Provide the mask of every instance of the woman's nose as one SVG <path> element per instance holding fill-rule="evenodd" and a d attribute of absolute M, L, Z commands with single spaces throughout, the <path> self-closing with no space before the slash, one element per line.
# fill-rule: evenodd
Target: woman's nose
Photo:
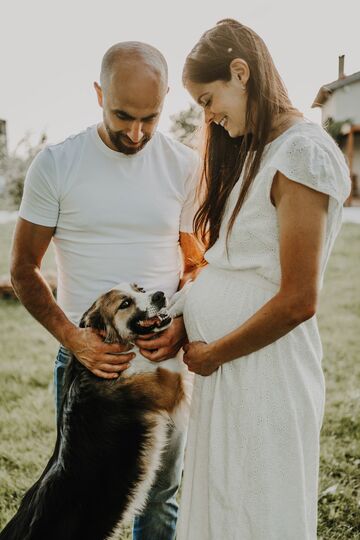
<path fill-rule="evenodd" d="M 208 124 L 212 122 L 214 118 L 214 113 L 208 109 L 206 110 L 205 111 L 205 122 Z"/>

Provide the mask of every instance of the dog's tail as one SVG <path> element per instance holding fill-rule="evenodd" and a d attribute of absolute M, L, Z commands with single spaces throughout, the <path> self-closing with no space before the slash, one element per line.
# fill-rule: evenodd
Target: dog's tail
<path fill-rule="evenodd" d="M 65 538 L 71 538 L 63 532 L 70 527 L 70 523 L 62 523 L 62 518 L 64 505 L 68 504 L 67 499 L 63 500 L 59 500 L 58 494 L 59 490 L 54 488 L 62 480 L 55 475 L 50 478 L 41 478 L 29 489 L 22 500 L 18 511 L 0 534 L 0 540 L 65 540 Z M 49 534 L 49 530 L 54 530 L 50 538 Z"/>
<path fill-rule="evenodd" d="M 15 515 L 0 533 L 0 540 L 29 540 L 33 537 L 31 532 L 32 528 L 32 523 L 36 517 L 36 511 L 34 508 L 34 499 L 36 496 L 39 486 L 40 480 L 38 480 L 28 491 L 25 495 L 16 514 Z"/>
<path fill-rule="evenodd" d="M 59 428 L 58 429 L 58 434 L 54 451 L 47 464 L 41 476 L 25 494 L 20 504 L 18 511 L 10 521 L 0 533 L 0 540 L 49 540 L 37 532 L 37 523 L 41 514 L 44 510 L 43 506 L 46 497 L 46 493 L 51 485 L 51 482 L 43 482 L 48 475 L 51 468 L 52 469 L 56 461 L 56 457 L 58 453 L 60 441 Z"/>

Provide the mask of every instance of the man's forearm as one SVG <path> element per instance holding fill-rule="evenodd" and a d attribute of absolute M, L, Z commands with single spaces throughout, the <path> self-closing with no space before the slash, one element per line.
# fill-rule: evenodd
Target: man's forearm
<path fill-rule="evenodd" d="M 32 316 L 37 320 L 61 343 L 66 347 L 69 347 L 70 338 L 72 334 L 77 328 L 66 316 L 55 301 L 51 290 L 48 284 L 42 275 L 39 268 L 34 265 L 26 265 L 12 273 L 11 279 L 13 287 L 19 299 Z"/>

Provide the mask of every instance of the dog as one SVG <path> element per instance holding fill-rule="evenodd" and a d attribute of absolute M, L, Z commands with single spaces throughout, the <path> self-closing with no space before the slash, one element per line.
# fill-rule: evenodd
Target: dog
<path fill-rule="evenodd" d="M 167 360 L 160 364 L 146 360 L 135 346 L 136 356 L 117 379 L 98 378 L 73 356 L 66 369 L 65 385 L 54 452 L 40 478 L 24 496 L 17 513 L 0 534 L 0 540 L 100 540 L 116 538 L 120 527 L 144 508 L 147 496 L 161 463 L 161 454 L 166 446 L 168 431 L 173 424 L 177 425 L 186 418 L 189 402 L 189 383 L 183 362 L 178 358 Z M 164 294 L 160 290 L 150 295 L 137 285 L 121 284 L 98 298 L 82 317 L 80 326 L 93 328 L 106 333 L 106 342 L 130 343 L 137 337 L 168 328 L 175 317 L 181 315 L 188 286 L 175 294 L 168 305 Z"/>

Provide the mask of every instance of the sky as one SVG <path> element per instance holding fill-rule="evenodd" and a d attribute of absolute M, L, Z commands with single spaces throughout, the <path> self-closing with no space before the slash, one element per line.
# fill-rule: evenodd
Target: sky
<path fill-rule="evenodd" d="M 46 132 L 50 143 L 55 143 L 101 120 L 102 112 L 97 103 L 92 83 L 98 79 L 102 56 L 109 47 L 118 41 L 135 40 L 149 43 L 160 49 L 167 59 L 169 66 L 170 91 L 167 97 L 159 127 L 164 133 L 170 129 L 170 115 L 188 107 L 192 100 L 181 84 L 181 73 L 184 59 L 203 32 L 214 25 L 220 19 L 231 17 L 253 28 L 265 41 L 288 90 L 294 105 L 304 112 L 305 116 L 317 122 L 321 121 L 320 109 L 311 109 L 312 101 L 322 85 L 338 78 L 338 56 L 345 53 L 345 74 L 360 71 L 360 49 L 359 42 L 360 0 L 271 0 L 253 0 L 246 2 L 231 0 L 217 0 L 213 2 L 202 0 L 148 0 L 126 1 L 104 0 L 97 2 L 90 0 L 0 0 L 0 118 L 7 120 L 9 150 L 13 150 L 27 132 L 35 143 L 42 132 Z"/>

